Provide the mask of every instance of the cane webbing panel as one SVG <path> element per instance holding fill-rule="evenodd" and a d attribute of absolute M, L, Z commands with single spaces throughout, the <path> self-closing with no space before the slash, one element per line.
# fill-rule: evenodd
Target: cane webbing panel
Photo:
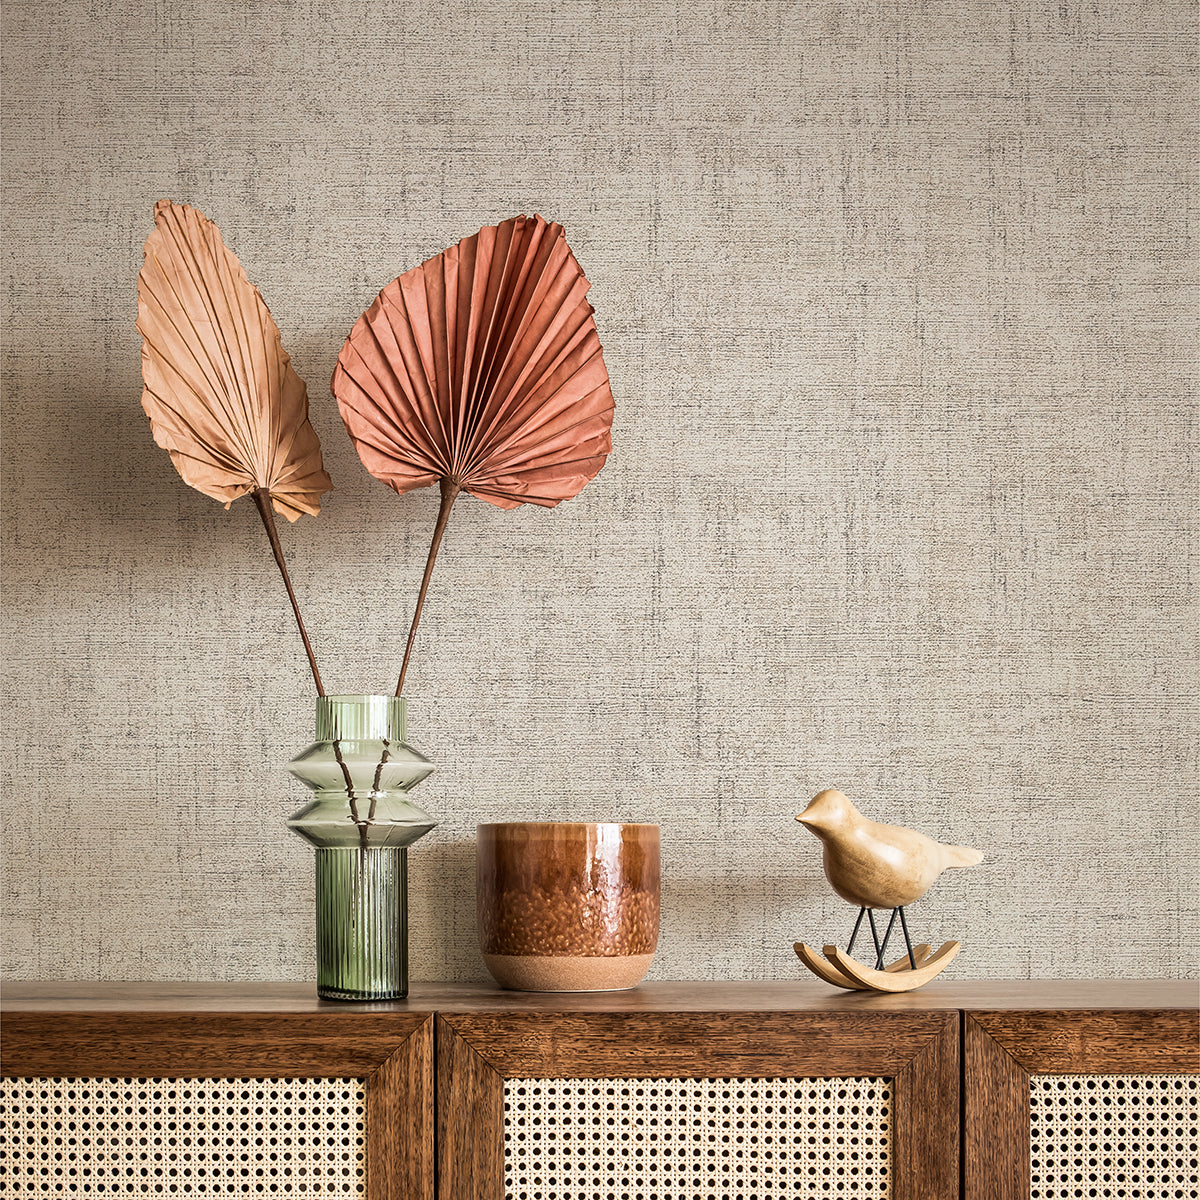
<path fill-rule="evenodd" d="M 890 1087 L 887 1079 L 517 1079 L 505 1083 L 505 1179 L 507 1200 L 769 1200 L 833 1196 L 856 1200 L 878 1200 L 889 1195 L 890 1135 Z"/>
<path fill-rule="evenodd" d="M 1200 1199 L 1200 1120 L 1200 1086 L 1196 1075 L 1036 1075 L 1031 1077 L 1031 1200 L 1085 1197 L 1120 1197 L 1135 1200 Z"/>
<path fill-rule="evenodd" d="M 181 1197 L 279 1196 L 302 1200 L 335 1200 L 364 1194 L 364 1093 L 361 1081 L 341 1079 L 142 1079 L 18 1078 L 0 1080 L 0 1195 L 16 1197 L 65 1196 L 141 1197 L 158 1195 Z"/>

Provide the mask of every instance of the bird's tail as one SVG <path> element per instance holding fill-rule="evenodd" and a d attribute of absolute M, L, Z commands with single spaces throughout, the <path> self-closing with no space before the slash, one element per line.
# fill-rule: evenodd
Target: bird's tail
<path fill-rule="evenodd" d="M 983 855 L 981 851 L 967 847 L 946 845 L 942 844 L 942 848 L 945 867 L 967 867 L 975 865 L 982 861 Z"/>

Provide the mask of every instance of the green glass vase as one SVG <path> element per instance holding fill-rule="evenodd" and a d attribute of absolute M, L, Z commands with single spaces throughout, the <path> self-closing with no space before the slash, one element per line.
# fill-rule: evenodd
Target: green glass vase
<path fill-rule="evenodd" d="M 317 991 L 320 998 L 357 1001 L 403 999 L 408 991 L 407 933 L 407 847 L 435 826 L 433 819 L 407 797 L 410 790 L 434 769 L 430 761 L 406 742 L 405 700 L 391 696 L 343 695 L 317 698 L 315 742 L 289 763 L 289 771 L 315 793 L 308 803 L 288 819 L 289 828 L 316 848 Z"/>

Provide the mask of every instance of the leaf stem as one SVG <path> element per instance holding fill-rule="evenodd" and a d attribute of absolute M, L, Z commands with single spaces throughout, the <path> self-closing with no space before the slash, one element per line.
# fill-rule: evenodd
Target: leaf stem
<path fill-rule="evenodd" d="M 442 537 L 454 502 L 462 489 L 458 482 L 447 476 L 440 479 L 441 502 L 428 557 L 412 620 L 395 694 L 400 697 L 416 632 L 423 607 L 428 586 Z"/>
<path fill-rule="evenodd" d="M 318 697 L 325 695 L 314 654 L 306 631 L 288 573 L 282 548 L 278 535 L 268 488 L 257 488 L 252 494 L 265 528 L 291 604 L 315 682 Z"/>

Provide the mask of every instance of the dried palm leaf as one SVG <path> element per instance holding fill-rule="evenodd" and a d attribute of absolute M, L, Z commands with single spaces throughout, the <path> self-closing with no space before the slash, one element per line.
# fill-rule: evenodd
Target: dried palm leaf
<path fill-rule="evenodd" d="M 323 694 L 320 677 L 289 578 L 271 509 L 294 521 L 303 513 L 318 514 L 321 495 L 333 486 L 322 464 L 319 440 L 309 420 L 306 389 L 282 347 L 280 333 L 257 288 L 250 283 L 238 258 L 225 247 L 217 226 L 192 207 L 161 200 L 154 207 L 155 228 L 145 242 L 145 260 L 138 278 L 138 329 L 142 336 L 143 403 L 156 443 L 167 450 L 185 483 L 229 506 L 242 494 L 254 497 L 291 601 L 319 694 Z"/>
<path fill-rule="evenodd" d="M 463 490 L 505 509 L 525 502 L 548 507 L 575 496 L 598 472 L 610 451 L 614 403 L 587 292 L 590 285 L 569 248 L 561 225 L 522 215 L 485 228 L 389 283 L 355 324 L 339 356 L 332 385 L 344 423 L 367 470 L 401 494 L 440 481 L 442 500 L 397 687 L 399 695 L 434 562 L 453 502 Z"/>

